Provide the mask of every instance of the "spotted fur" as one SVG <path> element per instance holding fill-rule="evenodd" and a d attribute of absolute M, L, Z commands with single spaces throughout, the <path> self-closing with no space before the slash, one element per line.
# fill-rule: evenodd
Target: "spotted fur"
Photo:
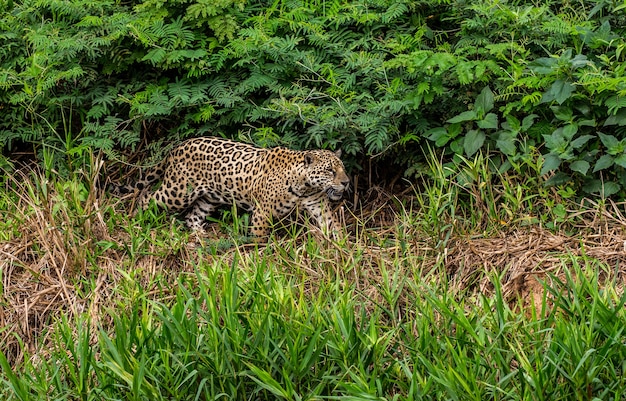
<path fill-rule="evenodd" d="M 151 200 L 173 212 L 186 212 L 185 220 L 188 227 L 194 230 L 202 229 L 206 217 L 219 205 L 236 205 L 252 212 L 251 234 L 260 238 L 269 235 L 269 224 L 272 218 L 281 219 L 294 210 L 305 210 L 321 228 L 337 230 L 328 202 L 341 199 L 350 182 L 340 158 L 340 151 L 316 150 L 295 151 L 280 147 L 267 149 L 214 137 L 203 137 L 188 140 L 177 147 L 156 167 L 136 183 L 121 188 L 121 193 L 149 189 L 154 182 L 162 180 L 161 186 L 154 192 L 146 191 L 140 202 L 140 207 L 145 208 Z"/>

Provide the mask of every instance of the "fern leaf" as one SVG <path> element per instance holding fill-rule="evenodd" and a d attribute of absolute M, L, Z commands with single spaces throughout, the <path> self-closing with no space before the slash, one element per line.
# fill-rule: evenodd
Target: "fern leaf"
<path fill-rule="evenodd" d="M 192 92 L 191 86 L 188 81 L 184 80 L 180 81 L 177 80 L 176 82 L 170 84 L 167 89 L 169 97 L 171 102 L 175 104 L 186 104 L 190 101 Z"/>
<path fill-rule="evenodd" d="M 608 110 L 609 114 L 613 115 L 617 114 L 618 111 L 623 108 L 626 108 L 626 97 L 616 96 L 609 97 L 605 102 L 605 105 L 608 106 Z"/>
<path fill-rule="evenodd" d="M 381 17 L 381 21 L 385 24 L 388 24 L 393 21 L 397 19 L 404 14 L 408 12 L 408 7 L 402 2 L 393 2 L 383 14 Z"/>
<path fill-rule="evenodd" d="M 472 83 L 474 79 L 473 66 L 474 62 L 462 61 L 457 64 L 456 69 L 457 76 L 460 84 L 465 85 Z"/>
<path fill-rule="evenodd" d="M 166 57 L 167 53 L 165 49 L 161 48 L 155 48 L 151 50 L 142 58 L 142 61 L 147 61 L 156 66 L 157 65 L 163 62 Z"/>

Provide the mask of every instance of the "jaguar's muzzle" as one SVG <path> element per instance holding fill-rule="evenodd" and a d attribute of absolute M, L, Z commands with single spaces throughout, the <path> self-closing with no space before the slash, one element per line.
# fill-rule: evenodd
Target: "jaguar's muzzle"
<path fill-rule="evenodd" d="M 334 201 L 338 201 L 339 200 L 343 197 L 344 189 L 337 189 L 330 187 L 326 192 L 330 200 Z"/>

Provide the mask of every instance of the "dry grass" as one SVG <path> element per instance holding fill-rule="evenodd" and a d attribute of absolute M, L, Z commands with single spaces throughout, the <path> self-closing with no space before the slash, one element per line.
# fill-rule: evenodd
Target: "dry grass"
<path fill-rule="evenodd" d="M 451 243 L 445 263 L 447 271 L 456 276 L 460 285 L 464 287 L 473 283 L 480 287 L 481 292 L 488 293 L 493 290 L 491 283 L 483 278 L 476 280 L 476 272 L 490 271 L 503 272 L 503 294 L 510 302 L 520 297 L 528 304 L 532 301 L 539 310 L 544 291 L 541 281 L 547 280 L 550 274 L 559 274 L 564 263 L 563 255 L 586 256 L 601 261 L 609 266 L 615 266 L 614 278 L 621 282 L 626 278 L 626 236 L 623 231 L 623 226 L 616 226 L 605 234 L 594 230 L 583 236 L 568 235 L 562 232 L 556 233 L 538 227 L 499 233 L 497 238 L 481 238 L 477 239 L 455 238 Z M 623 284 L 619 287 L 623 292 Z"/>
<path fill-rule="evenodd" d="M 25 351 L 30 355 L 47 348 L 49 329 L 62 314 L 71 319 L 87 312 L 93 326 L 108 327 L 114 309 L 120 307 L 120 284 L 130 274 L 144 286 L 154 285 L 159 276 L 174 289 L 179 274 L 192 274 L 199 258 L 222 258 L 229 261 L 235 254 L 253 258 L 269 251 L 253 246 L 230 247 L 216 255 L 198 251 L 217 238 L 200 238 L 180 232 L 175 224 L 168 221 L 154 230 L 144 230 L 133 220 L 123 216 L 125 208 L 115 199 L 108 198 L 98 187 L 96 172 L 85 180 L 90 186 L 82 191 L 71 186 L 61 186 L 32 171 L 21 171 L 7 183 L 13 194 L 10 221 L 18 226 L 11 238 L 0 242 L 0 271 L 2 275 L 2 291 L 0 302 L 0 345 L 13 365 L 23 360 Z M 389 274 L 420 274 L 436 277 L 444 271 L 458 289 L 472 287 L 476 292 L 491 293 L 493 289 L 488 275 L 495 272 L 501 275 L 504 294 L 514 304 L 519 297 L 538 306 L 544 290 L 538 282 L 563 268 L 563 254 L 593 257 L 615 268 L 614 277 L 623 283 L 626 273 L 626 223 L 624 204 L 613 204 L 569 212 L 581 225 L 575 233 L 555 232 L 538 226 L 506 227 L 490 238 L 453 235 L 444 249 L 435 249 L 435 244 L 415 227 L 406 213 L 401 213 L 391 195 L 380 189 L 372 189 L 363 196 L 366 206 L 355 215 L 348 213 L 343 217 L 350 229 L 348 240 L 339 243 L 327 242 L 318 255 L 308 255 L 304 237 L 293 241 L 282 239 L 268 245 L 271 254 L 280 255 L 289 251 L 298 256 L 297 262 L 306 274 L 310 291 L 313 295 L 316 284 L 339 276 L 351 282 L 371 307 L 382 303 L 381 292 Z M 163 301 L 168 299 L 168 288 L 154 288 L 145 292 Z M 419 265 L 412 270 L 399 260 Z"/>

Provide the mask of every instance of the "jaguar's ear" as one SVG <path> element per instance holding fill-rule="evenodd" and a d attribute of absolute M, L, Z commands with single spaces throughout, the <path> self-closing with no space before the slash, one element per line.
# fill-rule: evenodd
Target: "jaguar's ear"
<path fill-rule="evenodd" d="M 339 149 L 334 152 L 337 157 L 340 158 L 342 154 L 342 150 L 340 149 Z"/>
<path fill-rule="evenodd" d="M 309 165 L 313 163 L 314 159 L 313 155 L 309 153 L 306 153 L 304 157 L 304 161 L 306 165 Z"/>

